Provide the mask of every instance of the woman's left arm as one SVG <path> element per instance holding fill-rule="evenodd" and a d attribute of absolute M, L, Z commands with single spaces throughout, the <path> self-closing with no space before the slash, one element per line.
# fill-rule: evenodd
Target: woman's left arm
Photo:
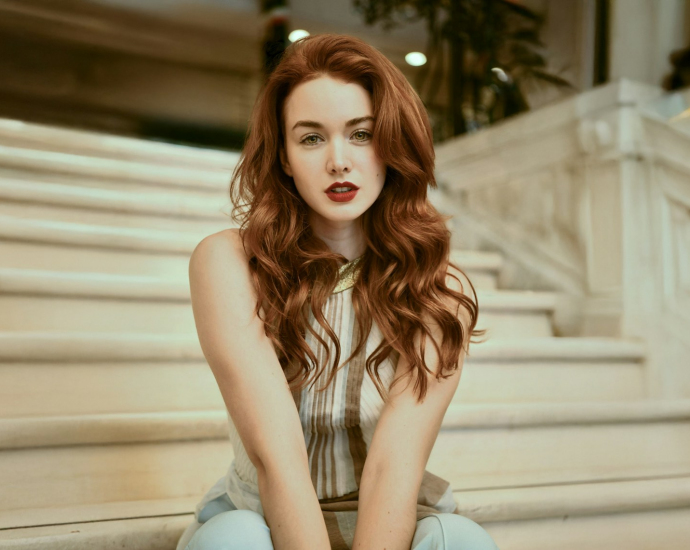
<path fill-rule="evenodd" d="M 352 550 L 409 550 L 416 528 L 416 505 L 424 471 L 447 408 L 454 395 L 460 379 L 465 353 L 464 348 L 460 356 L 457 369 L 450 378 L 436 380 L 431 374 L 427 374 L 427 393 L 422 403 L 417 403 L 417 396 L 413 390 L 417 374 L 412 372 L 407 361 L 401 355 L 396 371 L 396 378 L 404 378 L 390 390 L 389 400 L 384 407 L 376 426 L 364 467 L 360 484 L 357 520 Z M 438 371 L 438 356 L 434 346 L 427 336 L 424 362 L 434 374 Z M 440 327 L 427 318 L 427 326 L 440 348 L 442 338 Z M 465 338 L 468 338 L 469 313 L 461 306 L 458 316 L 463 325 Z M 463 290 L 455 279 L 447 276 L 447 286 L 457 291 Z M 466 289 L 470 287 L 461 273 L 451 267 Z M 422 336 L 418 332 L 415 343 L 417 350 Z"/>

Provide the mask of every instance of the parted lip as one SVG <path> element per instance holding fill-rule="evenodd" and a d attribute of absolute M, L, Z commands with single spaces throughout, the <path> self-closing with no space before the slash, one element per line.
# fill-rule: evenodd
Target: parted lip
<path fill-rule="evenodd" d="M 344 181 L 346 182 L 336 182 L 330 185 L 326 191 L 327 192 L 339 187 L 349 187 L 353 189 L 359 189 L 359 187 L 350 182 Z"/>

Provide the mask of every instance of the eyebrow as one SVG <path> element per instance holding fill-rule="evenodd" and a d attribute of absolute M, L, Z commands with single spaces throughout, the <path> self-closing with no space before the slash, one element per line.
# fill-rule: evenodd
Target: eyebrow
<path fill-rule="evenodd" d="M 301 120 L 296 123 L 291 130 L 295 130 L 297 127 L 301 126 L 309 128 L 325 128 L 322 124 L 316 121 L 306 120 Z M 346 127 L 348 127 L 368 121 L 375 121 L 375 118 L 371 116 L 364 116 L 351 119 L 346 123 Z"/>

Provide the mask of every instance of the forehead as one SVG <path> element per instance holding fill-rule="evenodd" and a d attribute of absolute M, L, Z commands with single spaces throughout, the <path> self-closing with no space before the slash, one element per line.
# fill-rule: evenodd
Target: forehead
<path fill-rule="evenodd" d="M 295 87 L 286 99 L 285 106 L 285 117 L 288 131 L 296 121 L 307 119 L 321 122 L 325 125 L 341 126 L 354 117 L 369 115 L 373 115 L 371 99 L 367 90 L 357 83 L 347 83 L 325 75 L 316 79 L 302 83 Z"/>

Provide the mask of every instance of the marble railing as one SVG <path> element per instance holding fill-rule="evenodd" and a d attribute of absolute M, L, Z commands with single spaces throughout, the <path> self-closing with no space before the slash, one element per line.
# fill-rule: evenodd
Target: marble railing
<path fill-rule="evenodd" d="M 455 246 L 501 251 L 507 263 L 498 285 L 559 290 L 565 298 L 554 320 L 556 333 L 566 335 L 601 335 L 640 338 L 649 347 L 649 397 L 690 397 L 690 118 L 680 115 L 690 105 L 690 93 L 670 94 L 652 86 L 623 79 L 502 122 L 486 130 L 447 141 L 437 146 L 437 179 L 440 187 L 432 199 L 440 211 L 453 215 Z"/>
<path fill-rule="evenodd" d="M 650 332 L 651 345 L 655 352 L 653 365 L 657 375 L 652 380 L 659 378 L 659 392 L 664 395 L 690 397 L 690 90 L 665 95 L 642 105 L 640 111 L 644 138 L 642 147 L 645 160 L 644 187 L 640 190 L 646 196 L 636 198 L 635 203 L 647 219 L 648 232 L 646 240 L 635 240 L 632 228 L 627 232 L 630 236 L 626 244 L 646 267 L 646 272 L 640 274 L 638 288 L 648 294 L 645 302 L 638 303 L 634 295 L 627 295 L 629 303 L 625 332 L 632 334 L 644 334 Z M 654 326 L 650 328 L 650 320 L 654 320 Z"/>

